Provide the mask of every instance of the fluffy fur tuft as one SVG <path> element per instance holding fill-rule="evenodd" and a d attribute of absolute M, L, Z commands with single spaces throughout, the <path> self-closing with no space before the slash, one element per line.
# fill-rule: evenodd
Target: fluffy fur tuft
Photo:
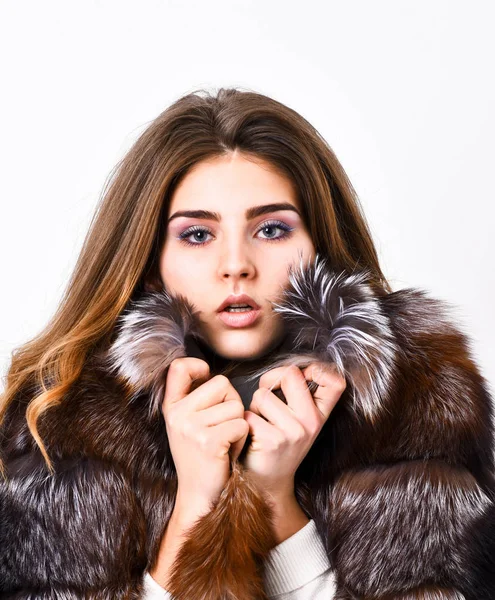
<path fill-rule="evenodd" d="M 134 400 L 144 391 L 149 393 L 149 410 L 150 418 L 159 414 L 164 393 L 167 370 L 174 359 L 187 356 L 186 347 L 186 336 L 193 334 L 201 338 L 198 313 L 193 305 L 182 296 L 172 296 L 166 290 L 156 292 L 149 292 L 137 300 L 130 302 L 119 319 L 116 326 L 117 336 L 107 352 L 101 355 L 101 362 L 110 373 L 115 373 L 123 379 L 131 392 L 130 402 Z"/>
<path fill-rule="evenodd" d="M 272 524 L 272 511 L 261 494 L 250 482 L 244 470 L 237 461 L 233 461 L 230 478 L 215 506 L 189 531 L 173 566 L 168 589 L 174 599 L 181 600 L 190 600 L 195 597 L 204 600 L 245 600 L 250 599 L 267 600 L 263 588 L 263 567 L 270 550 L 276 545 Z"/>
<path fill-rule="evenodd" d="M 349 276 L 344 272 L 337 274 L 329 270 L 324 259 L 317 255 L 313 264 L 303 265 L 301 259 L 298 267 L 291 267 L 289 271 L 289 284 L 280 303 L 274 303 L 274 310 L 282 316 L 289 336 L 291 351 L 269 366 L 251 375 L 258 379 L 264 372 L 277 366 L 293 364 L 303 368 L 313 361 L 333 363 L 341 376 L 345 377 L 352 391 L 352 401 L 355 414 L 373 422 L 380 413 L 391 389 L 399 351 L 388 319 L 367 281 L 370 275 L 363 271 Z"/>

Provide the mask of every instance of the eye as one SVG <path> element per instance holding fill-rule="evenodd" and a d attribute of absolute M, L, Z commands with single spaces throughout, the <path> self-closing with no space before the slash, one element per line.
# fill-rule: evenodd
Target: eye
<path fill-rule="evenodd" d="M 270 221 L 263 223 L 258 231 L 280 229 L 283 233 L 275 237 L 269 236 L 263 239 L 270 241 L 277 241 L 282 240 L 289 237 L 294 228 L 291 227 L 281 221 Z"/>
<path fill-rule="evenodd" d="M 179 241 L 189 246 L 199 246 L 206 245 L 207 241 L 205 239 L 205 235 L 212 235 L 211 230 L 203 226 L 196 225 L 188 228 L 178 236 Z M 258 230 L 257 233 L 264 231 L 272 231 L 278 229 L 282 231 L 282 235 L 274 236 L 270 235 L 260 238 L 269 241 L 279 241 L 290 237 L 291 233 L 294 229 L 281 221 L 275 220 L 263 223 Z M 195 242 L 191 241 L 187 239 L 194 235 Z"/>
<path fill-rule="evenodd" d="M 211 234 L 210 230 L 204 227 L 200 226 L 191 226 L 179 235 L 178 238 L 181 242 L 189 246 L 197 246 L 204 245 L 203 240 L 199 238 L 199 242 L 192 242 L 187 239 L 194 234 Z M 196 236 L 196 240 L 198 239 Z"/>

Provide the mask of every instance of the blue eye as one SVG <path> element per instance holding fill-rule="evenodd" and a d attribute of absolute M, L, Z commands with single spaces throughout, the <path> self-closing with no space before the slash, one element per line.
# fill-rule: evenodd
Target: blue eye
<path fill-rule="evenodd" d="M 210 230 L 201 226 L 193 226 L 182 232 L 177 238 L 183 243 L 190 246 L 197 246 L 204 245 L 200 239 L 198 243 L 194 242 L 190 242 L 187 238 L 196 233 L 202 233 L 211 234 Z"/>
<path fill-rule="evenodd" d="M 263 239 L 276 241 L 284 239 L 289 237 L 294 228 L 290 227 L 284 223 L 280 221 L 271 221 L 263 223 L 258 231 L 262 231 L 266 229 L 279 229 L 284 233 L 276 237 L 268 237 Z"/>
<path fill-rule="evenodd" d="M 178 236 L 179 241 L 189 246 L 199 246 L 206 245 L 206 242 L 202 239 L 195 238 L 197 242 L 192 242 L 188 239 L 194 234 L 208 235 L 208 234 L 212 235 L 211 230 L 203 226 L 199 226 L 195 225 L 188 228 Z M 279 229 L 284 233 L 275 237 L 262 237 L 261 239 L 268 241 L 280 241 L 289 237 L 294 228 L 290 227 L 281 221 L 269 221 L 262 224 L 258 231 L 259 232 L 264 230 Z"/>

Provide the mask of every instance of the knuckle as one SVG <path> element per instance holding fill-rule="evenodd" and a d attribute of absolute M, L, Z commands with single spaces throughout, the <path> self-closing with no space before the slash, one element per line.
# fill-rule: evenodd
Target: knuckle
<path fill-rule="evenodd" d="M 194 438 L 195 436 L 195 428 L 194 424 L 191 419 L 185 419 L 182 423 L 181 430 L 183 435 L 187 438 Z"/>
<path fill-rule="evenodd" d="M 259 407 L 261 400 L 264 396 L 264 395 L 266 388 L 259 388 L 253 393 L 252 397 L 251 406 L 255 405 Z"/>
<path fill-rule="evenodd" d="M 321 429 L 321 425 L 319 421 L 315 419 L 316 420 L 310 420 L 307 427 L 311 437 L 316 437 Z"/>
<path fill-rule="evenodd" d="M 306 437 L 306 432 L 302 425 L 296 427 L 291 437 L 292 437 L 293 442 L 297 443 L 303 441 Z"/>
<path fill-rule="evenodd" d="M 245 410 L 243 402 L 239 399 L 240 400 L 233 400 L 232 402 L 235 404 L 236 408 L 235 415 L 236 413 L 237 417 L 243 419 Z"/>
<path fill-rule="evenodd" d="M 282 379 L 284 380 L 288 378 L 292 378 L 303 375 L 300 369 L 297 365 L 291 364 L 290 363 L 285 370 L 282 375 Z"/>
<path fill-rule="evenodd" d="M 288 372 L 293 373 L 297 373 L 297 374 L 301 373 L 301 372 L 300 368 L 296 365 L 294 364 L 290 364 L 288 368 Z"/>
<path fill-rule="evenodd" d="M 244 407 L 242 401 L 235 399 L 231 399 L 224 403 L 228 409 L 228 413 L 238 418 L 242 417 L 244 414 Z"/>
<path fill-rule="evenodd" d="M 271 447 L 273 451 L 277 451 L 284 447 L 286 444 L 286 437 L 280 434 L 277 434 L 272 437 L 271 442 Z"/>
<path fill-rule="evenodd" d="M 263 373 L 259 379 L 259 387 L 267 387 L 267 384 L 270 378 L 270 371 L 265 371 L 267 372 Z"/>
<path fill-rule="evenodd" d="M 239 427 L 242 435 L 244 435 L 249 432 L 249 426 L 248 422 L 244 419 L 239 419 Z"/>
<path fill-rule="evenodd" d="M 197 433 L 196 438 L 197 443 L 200 448 L 204 451 L 209 451 L 211 447 L 211 437 L 208 432 L 206 428 L 203 428 Z"/>
<path fill-rule="evenodd" d="M 266 388 L 262 388 L 256 391 L 258 392 L 258 393 L 256 397 L 256 404 L 258 408 L 259 408 L 266 405 L 269 400 L 269 390 Z"/>
<path fill-rule="evenodd" d="M 177 412 L 178 412 L 177 409 L 171 408 L 170 408 L 165 412 L 164 417 L 167 424 L 171 429 L 176 430 L 178 427 L 179 420 Z"/>
<path fill-rule="evenodd" d="M 180 357 L 176 358 L 171 362 L 169 366 L 169 370 L 171 370 L 175 373 L 182 374 L 186 374 L 193 370 L 201 372 L 202 376 L 208 375 L 210 371 L 210 367 L 208 363 L 201 359 L 194 357 L 189 357 Z"/>
<path fill-rule="evenodd" d="M 181 358 L 176 358 L 170 363 L 169 367 L 169 371 L 175 374 L 179 374 L 184 372 L 187 370 L 185 360 L 185 358 L 179 357 Z"/>
<path fill-rule="evenodd" d="M 337 391 L 342 393 L 346 388 L 347 386 L 347 382 L 345 378 L 339 375 L 335 374 L 333 378 L 333 388 Z"/>
<path fill-rule="evenodd" d="M 223 387 L 230 385 L 230 380 L 226 376 L 222 374 L 218 374 L 213 378 L 217 384 Z"/>
<path fill-rule="evenodd" d="M 267 388 L 259 387 L 259 388 L 255 390 L 252 396 L 253 399 L 259 397 L 262 392 Z"/>
<path fill-rule="evenodd" d="M 257 413 L 259 410 L 257 403 L 254 396 L 249 404 L 249 405 L 247 410 L 254 413 Z"/>

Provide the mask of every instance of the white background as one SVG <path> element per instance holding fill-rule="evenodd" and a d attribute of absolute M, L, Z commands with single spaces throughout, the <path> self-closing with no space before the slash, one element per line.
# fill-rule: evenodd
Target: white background
<path fill-rule="evenodd" d="M 175 99 L 198 88 L 214 90 L 224 86 L 236 86 L 266 94 L 297 110 L 321 132 L 341 161 L 359 195 L 381 258 L 382 266 L 394 289 L 417 286 L 456 305 L 457 320 L 471 338 L 473 354 L 492 387 L 495 381 L 494 320 L 494 105 L 494 3 L 490 1 L 389 0 L 357 1 L 150 1 L 4 1 L 0 2 L 1 93 L 0 98 L 1 219 L 0 374 L 5 374 L 12 350 L 40 332 L 54 312 L 73 267 L 107 176 L 141 131 Z"/>

